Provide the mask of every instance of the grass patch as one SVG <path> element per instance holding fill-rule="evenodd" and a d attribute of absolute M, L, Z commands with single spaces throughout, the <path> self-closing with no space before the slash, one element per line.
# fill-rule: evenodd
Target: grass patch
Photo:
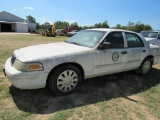
<path fill-rule="evenodd" d="M 11 94 L 9 93 L 9 89 L 7 84 L 0 84 L 0 93 L 1 95 L 0 100 L 8 98 L 11 98 Z"/>
<path fill-rule="evenodd" d="M 5 62 L 7 58 L 11 57 L 12 52 L 10 51 L 5 51 L 2 53 L 0 53 L 0 62 L 1 64 Z M 0 67 L 0 72 L 4 71 L 2 70 L 2 66 L 0 66 L 1 68 Z"/>
<path fill-rule="evenodd" d="M 138 111 L 135 111 L 136 114 L 138 118 L 142 120 L 146 120 L 146 117 L 142 114 L 144 113 L 142 113 L 137 110 Z"/>
<path fill-rule="evenodd" d="M 31 113 L 23 112 L 18 112 L 13 109 L 7 109 L 9 110 L 5 110 L 1 113 L 0 114 L 0 118 L 3 120 L 19 120 L 26 119 L 29 115 L 30 117 Z"/>
<path fill-rule="evenodd" d="M 160 84 L 158 84 L 158 85 L 140 94 L 140 95 L 144 97 L 145 101 L 141 104 L 144 105 L 145 105 L 151 113 L 155 115 L 159 120 L 160 118 L 160 107 L 156 107 L 159 106 L 160 106 L 160 95 L 159 97 L 160 93 Z"/>
<path fill-rule="evenodd" d="M 73 111 L 71 110 L 63 110 L 65 111 L 60 111 L 53 116 L 48 119 L 50 120 L 64 120 L 70 117 L 72 117 Z"/>

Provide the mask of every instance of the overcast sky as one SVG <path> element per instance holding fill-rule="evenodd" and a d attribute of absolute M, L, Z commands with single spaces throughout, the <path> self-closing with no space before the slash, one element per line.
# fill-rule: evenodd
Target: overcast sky
<path fill-rule="evenodd" d="M 112 27 L 116 26 L 116 24 L 127 25 L 128 21 L 135 22 L 139 21 L 142 23 L 151 25 L 155 30 L 159 29 L 160 31 L 160 0 L 0 0 L 0 12 L 2 11 L 6 11 L 18 16 L 26 20 L 26 16 L 29 15 L 33 16 L 36 20 L 38 23 L 42 24 L 47 21 L 51 23 L 51 24 L 58 20 L 61 21 L 66 21 L 70 23 L 77 21 L 78 25 L 82 26 L 87 25 L 85 26 L 93 25 L 96 23 L 104 22 L 106 19 L 111 28 Z"/>

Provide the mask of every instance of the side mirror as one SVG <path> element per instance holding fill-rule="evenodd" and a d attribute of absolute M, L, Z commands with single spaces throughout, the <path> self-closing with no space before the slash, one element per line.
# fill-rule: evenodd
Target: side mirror
<path fill-rule="evenodd" d="M 111 48 L 111 43 L 109 42 L 103 42 L 98 48 L 98 49 L 103 50 L 110 48 Z"/>

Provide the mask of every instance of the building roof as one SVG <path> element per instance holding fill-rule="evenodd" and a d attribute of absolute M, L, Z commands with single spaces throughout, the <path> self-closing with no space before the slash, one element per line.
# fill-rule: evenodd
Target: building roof
<path fill-rule="evenodd" d="M 0 21 L 13 22 L 25 22 L 25 19 L 19 17 L 8 12 L 4 11 L 3 11 L 1 12 L 0 13 Z"/>

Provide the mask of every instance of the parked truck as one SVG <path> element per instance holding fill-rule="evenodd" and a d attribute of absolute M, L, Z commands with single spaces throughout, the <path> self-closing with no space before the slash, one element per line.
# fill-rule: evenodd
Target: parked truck
<path fill-rule="evenodd" d="M 72 32 L 74 29 L 71 27 L 62 27 L 64 28 L 60 31 L 59 35 L 63 35 L 61 36 L 67 35 L 68 32 Z"/>

